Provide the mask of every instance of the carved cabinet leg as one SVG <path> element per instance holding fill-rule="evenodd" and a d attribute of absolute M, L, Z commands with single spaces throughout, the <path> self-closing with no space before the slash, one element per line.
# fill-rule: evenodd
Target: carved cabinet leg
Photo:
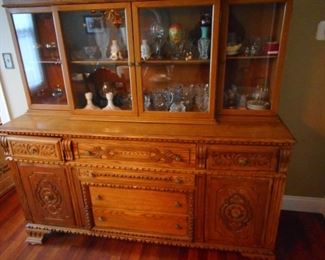
<path fill-rule="evenodd" d="M 41 244 L 42 244 L 43 239 L 45 235 L 51 233 L 51 231 L 46 230 L 36 229 L 28 227 L 26 227 L 27 236 L 26 241 L 27 242 L 32 245 Z"/>

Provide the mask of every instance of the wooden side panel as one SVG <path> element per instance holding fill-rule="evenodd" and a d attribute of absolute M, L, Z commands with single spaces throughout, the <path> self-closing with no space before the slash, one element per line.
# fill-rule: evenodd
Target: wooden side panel
<path fill-rule="evenodd" d="M 66 226 L 75 226 L 75 219 L 73 211 L 65 169 L 61 167 L 53 167 L 33 166 L 21 165 L 19 168 L 24 189 L 26 193 L 28 204 L 31 210 L 32 217 L 34 222 L 42 224 Z"/>
<path fill-rule="evenodd" d="M 9 149 L 10 153 L 14 158 L 19 159 L 47 160 L 54 161 L 58 161 L 63 160 L 62 152 L 61 151 L 60 138 L 53 138 L 35 137 L 15 136 L 7 137 L 8 141 Z"/>
<path fill-rule="evenodd" d="M 212 242 L 236 246 L 247 246 L 254 247 L 263 245 L 263 236 L 271 193 L 272 178 L 255 177 L 219 176 L 209 176 L 208 181 L 206 219 L 206 227 L 205 232 L 207 241 Z"/>

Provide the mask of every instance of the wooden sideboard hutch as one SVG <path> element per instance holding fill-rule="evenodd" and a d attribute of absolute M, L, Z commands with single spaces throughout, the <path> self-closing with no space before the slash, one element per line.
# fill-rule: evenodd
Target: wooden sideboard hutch
<path fill-rule="evenodd" d="M 288 0 L 103 1 L 69 0 L 36 1 L 4 0 L 19 59 L 19 67 L 25 79 L 25 91 L 29 106 L 28 113 L 0 127 L 0 142 L 13 170 L 14 179 L 27 222 L 27 241 L 33 244 L 41 243 L 45 234 L 56 231 L 152 243 L 235 251 L 254 258 L 273 258 L 282 198 L 284 190 L 287 170 L 294 139 L 277 115 L 279 103 L 279 95 L 292 2 Z"/>

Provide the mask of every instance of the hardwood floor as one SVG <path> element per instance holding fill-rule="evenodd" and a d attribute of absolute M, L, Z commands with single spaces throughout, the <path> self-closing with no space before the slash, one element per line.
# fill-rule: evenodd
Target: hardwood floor
<path fill-rule="evenodd" d="M 178 259 L 219 260 L 223 259 L 228 260 L 240 260 L 245 259 L 238 254 L 222 252 L 211 250 L 190 249 L 184 248 L 137 243 L 75 235 L 55 233 L 50 235 L 47 239 L 44 245 L 31 246 L 24 241 L 26 236 L 24 228 L 25 223 L 23 213 L 18 200 L 16 193 L 12 192 L 0 200 L 0 260 L 25 259 L 69 260 L 76 259 L 110 259 L 114 260 L 139 259 L 149 260 L 154 259 L 169 260 Z M 325 220 L 320 214 L 301 213 L 286 211 L 282 211 L 277 246 L 277 259 L 302 260 L 318 260 L 325 259 Z"/>

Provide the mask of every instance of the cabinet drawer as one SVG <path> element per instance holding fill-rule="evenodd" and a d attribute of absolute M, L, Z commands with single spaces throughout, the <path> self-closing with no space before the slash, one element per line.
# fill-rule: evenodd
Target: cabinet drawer
<path fill-rule="evenodd" d="M 95 160 L 98 162 L 123 162 L 124 165 L 130 164 L 132 165 L 137 164 L 143 164 L 155 166 L 178 167 L 195 167 L 195 145 L 191 144 L 181 144 L 150 142 L 126 141 L 117 141 L 95 140 L 79 139 L 73 141 L 74 147 L 75 159 L 81 161 L 90 162 Z"/>
<path fill-rule="evenodd" d="M 93 207 L 93 213 L 95 225 L 96 228 L 109 228 L 128 231 L 135 232 L 140 232 L 151 233 L 161 235 L 169 236 L 169 235 L 181 237 L 185 237 L 189 238 L 188 231 L 188 217 L 183 215 L 161 214 L 152 212 L 136 211 L 131 211 L 119 209 L 112 209 Z"/>
<path fill-rule="evenodd" d="M 276 171 L 277 167 L 277 163 L 278 149 L 273 147 L 262 147 L 228 146 L 209 146 L 208 151 L 207 165 L 208 169 L 247 170 L 257 170 L 272 171 Z"/>
<path fill-rule="evenodd" d="M 20 159 L 48 160 L 59 161 L 63 159 L 61 149 L 60 142 L 60 138 L 25 137 L 15 136 L 9 136 L 8 139 L 9 150 L 11 155 L 15 158 Z"/>
<path fill-rule="evenodd" d="M 193 188 L 195 184 L 195 176 L 192 172 L 184 173 L 169 173 L 158 171 L 154 172 L 142 170 L 140 171 L 125 170 L 117 169 L 109 169 L 101 170 L 103 169 L 81 168 L 75 168 L 78 173 L 79 179 L 84 180 L 91 180 L 92 182 L 116 184 L 122 183 L 126 185 L 136 185 L 155 186 L 172 188 L 176 189 L 181 188 Z"/>
<path fill-rule="evenodd" d="M 140 211 L 145 211 L 155 213 L 163 213 L 184 214 L 188 214 L 188 207 L 187 194 L 178 192 L 165 192 L 145 190 L 129 189 L 120 189 L 105 187 L 90 187 L 90 192 L 92 205 L 98 207 L 103 207 L 121 209 Z"/>

